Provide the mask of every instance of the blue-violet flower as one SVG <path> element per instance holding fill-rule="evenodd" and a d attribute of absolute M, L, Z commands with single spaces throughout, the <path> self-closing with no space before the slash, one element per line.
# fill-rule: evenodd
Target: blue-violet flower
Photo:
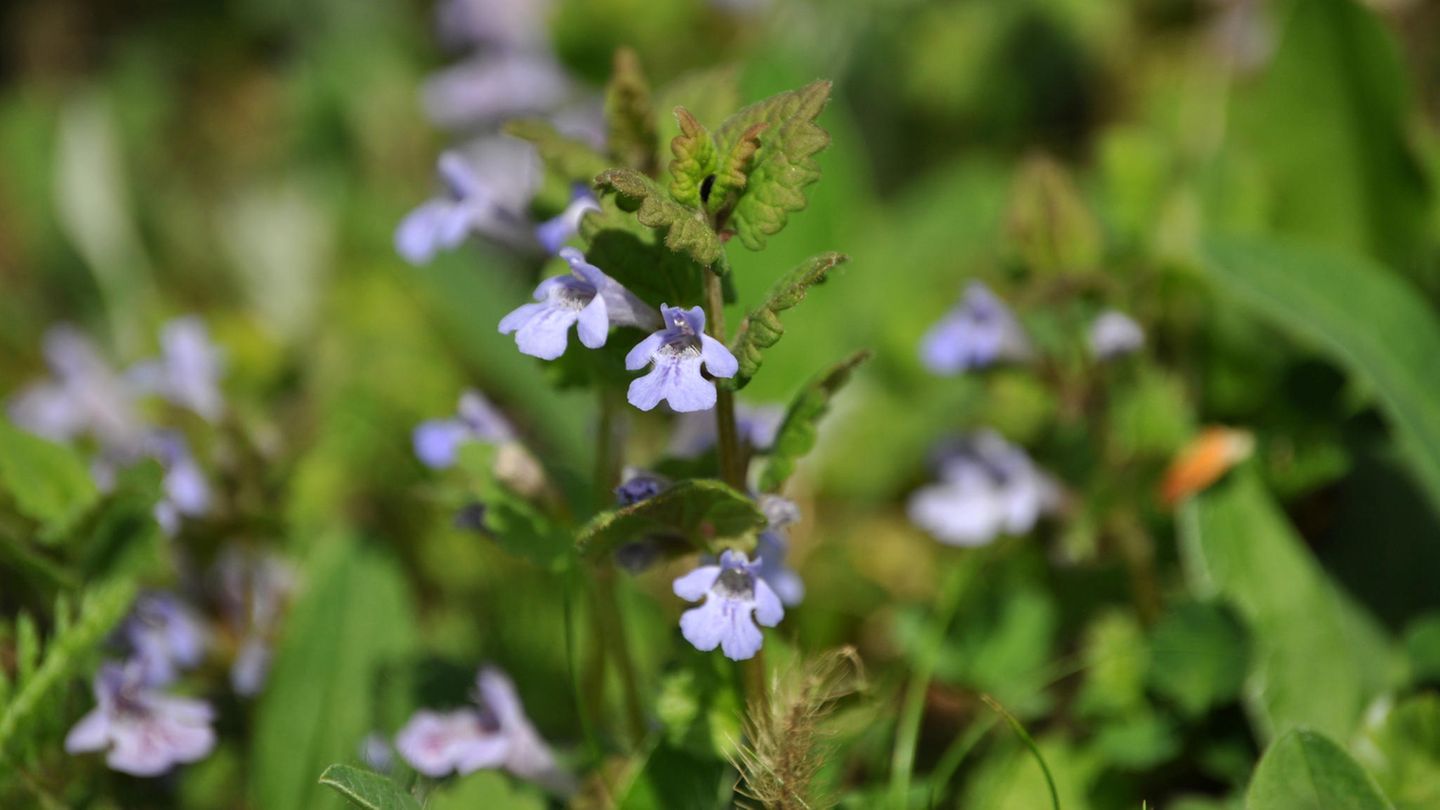
<path fill-rule="evenodd" d="M 569 328 L 574 324 L 582 344 L 591 349 L 605 345 L 611 325 L 652 327 L 658 322 L 654 310 L 592 264 L 577 249 L 566 247 L 558 253 L 571 267 L 571 274 L 547 278 L 538 285 L 534 293 L 536 303 L 524 304 L 504 317 L 499 324 L 500 334 L 514 333 L 517 345 L 522 353 L 548 360 L 559 358 L 567 348 Z"/>
<path fill-rule="evenodd" d="M 923 338 L 921 352 L 922 360 L 929 369 L 938 374 L 956 374 L 973 369 L 984 368 L 1002 360 L 1020 360 L 1030 354 L 1029 342 L 1010 309 L 982 283 L 975 281 L 970 283 L 961 302 L 942 318 Z"/>
<path fill-rule="evenodd" d="M 637 408 L 648 411 L 665 399 L 676 412 L 704 411 L 714 407 L 717 396 L 714 383 L 701 375 L 702 364 L 713 377 L 730 378 L 738 371 L 738 362 L 725 345 L 704 333 L 705 315 L 699 306 L 687 310 L 662 304 L 661 312 L 665 326 L 636 345 L 625 357 L 626 369 L 634 371 L 653 363 L 650 373 L 631 382 L 626 398 Z"/>
<path fill-rule="evenodd" d="M 557 254 L 567 241 L 575 237 L 579 232 L 580 223 L 587 212 L 601 210 L 598 201 L 588 188 L 578 184 L 573 191 L 571 201 L 560 214 L 538 225 L 535 230 L 536 238 L 547 253 Z"/>
<path fill-rule="evenodd" d="M 173 682 L 181 670 L 193 668 L 201 662 L 205 647 L 205 634 L 199 619 L 175 595 L 167 592 L 149 592 L 138 597 L 129 615 L 121 627 L 120 634 L 132 652 L 131 660 L 139 669 L 140 676 L 146 686 L 164 686 Z"/>
<path fill-rule="evenodd" d="M 1127 315 L 1115 310 L 1106 310 L 1092 322 L 1088 335 L 1089 346 L 1093 355 L 1100 360 L 1109 360 L 1137 351 L 1143 347 L 1145 340 L 1144 332 L 1138 323 Z"/>
<path fill-rule="evenodd" d="M 680 625 L 684 638 L 701 651 L 710 651 L 720 647 L 725 656 L 736 661 L 752 658 L 763 644 L 763 636 L 756 624 L 774 628 L 783 619 L 784 607 L 779 597 L 767 582 L 759 576 L 762 561 L 750 562 L 744 552 L 728 549 L 723 552 L 717 564 L 703 565 L 672 582 L 675 595 L 689 601 L 705 600 L 700 606 L 686 611 L 681 617 Z"/>
<path fill-rule="evenodd" d="M 508 442 L 515 438 L 514 429 L 502 413 L 479 391 L 468 389 L 461 394 L 455 416 L 447 419 L 426 420 L 414 429 L 412 439 L 415 452 L 422 463 L 434 469 L 444 469 L 454 465 L 460 445 L 466 442 L 497 443 Z"/>
<path fill-rule="evenodd" d="M 909 500 L 908 513 L 911 521 L 944 543 L 960 546 L 973 546 L 989 543 L 1001 534 L 1019 535 L 1029 532 L 1042 514 L 1052 511 L 1059 505 L 1059 488 L 1049 476 L 1037 468 L 1025 452 L 1007 442 L 993 431 L 986 430 L 974 434 L 943 456 L 940 465 L 940 481 L 917 491 Z"/>
<path fill-rule="evenodd" d="M 214 747 L 216 737 L 212 726 L 214 712 L 209 704 L 200 700 L 165 695 L 146 685 L 139 664 L 105 663 L 93 681 L 97 706 L 74 726 L 64 740 L 67 753 L 108 750 L 106 763 L 114 770 L 138 776 L 154 776 L 164 773 L 176 764 L 194 762 L 205 758 Z"/>

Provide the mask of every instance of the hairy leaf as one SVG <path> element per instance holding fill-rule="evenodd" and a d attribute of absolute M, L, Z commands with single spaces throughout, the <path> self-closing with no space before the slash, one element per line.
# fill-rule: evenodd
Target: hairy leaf
<path fill-rule="evenodd" d="M 1246 810 L 1393 810 L 1393 805 L 1386 799 L 1370 776 L 1339 746 L 1324 735 L 1308 729 L 1298 729 L 1285 734 L 1267 750 L 1257 767 L 1246 797 Z"/>
<path fill-rule="evenodd" d="M 761 137 L 770 125 L 762 121 L 753 125 L 730 145 L 728 151 L 718 156 L 714 179 L 711 187 L 702 197 L 708 211 L 719 212 L 734 205 L 735 199 L 747 186 L 749 173 L 761 144 Z"/>
<path fill-rule="evenodd" d="M 671 141 L 670 147 L 673 157 L 670 166 L 670 194 L 678 203 L 695 208 L 701 208 L 703 192 L 708 194 L 707 181 L 714 174 L 718 160 L 713 140 L 708 130 L 683 107 L 677 107 L 674 111 L 681 133 Z"/>
<path fill-rule="evenodd" d="M 603 192 L 614 192 L 622 210 L 634 211 L 638 220 L 644 225 L 664 232 L 664 244 L 672 251 L 687 254 L 697 262 L 708 267 L 715 266 L 721 256 L 722 248 L 719 238 L 707 223 L 702 212 L 682 205 L 671 199 L 649 178 L 635 171 L 611 168 L 595 178 L 595 186 Z"/>
<path fill-rule="evenodd" d="M 706 479 L 693 479 L 679 482 L 659 494 L 638 503 L 598 514 L 580 529 L 576 542 L 577 548 L 583 555 L 595 555 L 612 552 L 621 545 L 653 536 L 683 539 L 700 551 L 714 552 L 716 540 L 739 537 L 763 527 L 766 519 L 752 499 L 719 481 Z"/>
<path fill-rule="evenodd" d="M 605 110 L 609 148 L 614 161 L 624 167 L 652 176 L 656 174 L 659 165 L 657 129 L 650 88 L 636 53 L 628 48 L 620 48 L 615 53 L 612 77 L 606 89 Z"/>
<path fill-rule="evenodd" d="M 420 810 L 420 804 L 406 791 L 384 776 L 364 769 L 342 764 L 331 764 L 320 776 L 319 783 L 333 789 L 355 806 L 369 810 Z"/>
<path fill-rule="evenodd" d="M 508 122 L 503 130 L 511 136 L 527 141 L 534 145 L 539 156 L 547 169 L 568 182 L 587 182 L 610 165 L 608 160 L 588 144 L 558 132 L 550 122 L 539 119 L 521 119 Z"/>
<path fill-rule="evenodd" d="M 100 497 L 87 467 L 78 454 L 68 447 L 34 436 L 0 418 L 0 481 L 8 490 L 22 513 L 43 525 L 41 539 L 53 542 L 69 530 Z"/>
<path fill-rule="evenodd" d="M 778 314 L 799 304 L 812 286 L 823 283 L 832 269 L 848 260 L 844 254 L 829 252 L 811 258 L 789 271 L 773 285 L 762 305 L 750 312 L 742 322 L 729 348 L 739 361 L 739 371 L 734 377 L 717 382 L 735 390 L 743 388 L 759 369 L 762 361 L 762 350 L 775 345 L 783 335 L 784 329 Z"/>
<path fill-rule="evenodd" d="M 760 490 L 768 492 L 777 492 L 793 472 L 798 460 L 814 447 L 817 435 L 817 424 L 827 411 L 831 400 L 837 391 L 846 384 L 854 370 L 871 356 L 869 350 L 861 350 L 807 383 L 792 402 L 778 431 L 760 479 Z"/>
<path fill-rule="evenodd" d="M 763 248 L 767 236 L 775 234 L 785 226 L 789 213 L 803 209 L 807 202 L 802 189 L 820 178 L 820 170 L 813 156 L 828 146 L 830 135 L 815 122 L 829 100 L 831 85 L 830 81 L 817 81 L 796 90 L 785 92 L 744 108 L 728 119 L 715 133 L 719 151 L 728 160 L 737 153 L 737 145 L 757 136 L 756 125 L 766 125 L 748 171 L 744 190 L 734 205 L 726 223 L 736 231 L 745 247 L 755 250 Z"/>
<path fill-rule="evenodd" d="M 581 221 L 580 234 L 587 244 L 585 252 L 587 259 L 642 299 L 656 307 L 663 303 L 678 306 L 692 306 L 702 303 L 704 269 L 687 254 L 674 252 L 665 246 L 662 234 L 641 224 L 632 216 L 619 209 L 616 198 L 607 196 L 601 202 L 601 211 L 588 213 Z"/>

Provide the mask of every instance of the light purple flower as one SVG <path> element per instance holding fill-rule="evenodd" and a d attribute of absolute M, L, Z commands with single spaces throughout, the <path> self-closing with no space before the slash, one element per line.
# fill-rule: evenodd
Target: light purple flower
<path fill-rule="evenodd" d="M 271 643 L 276 633 L 285 605 L 296 586 L 296 573 L 289 563 L 271 554 L 247 550 L 232 546 L 225 551 L 217 562 L 214 571 L 221 613 L 241 642 L 230 671 L 231 685 L 237 694 L 248 697 L 259 694 L 267 677 L 272 654 Z"/>
<path fill-rule="evenodd" d="M 727 658 L 738 661 L 752 658 L 763 644 L 763 636 L 756 624 L 774 628 L 784 617 L 784 607 L 778 595 L 760 575 L 761 561 L 750 562 L 743 552 L 727 549 L 722 553 L 718 564 L 703 565 L 674 581 L 672 590 L 678 596 L 691 602 L 705 600 L 700 606 L 686 611 L 681 617 L 680 625 L 684 638 L 701 651 L 710 651 L 719 647 Z"/>
<path fill-rule="evenodd" d="M 161 430 L 153 433 L 146 439 L 145 452 L 160 462 L 165 471 L 162 497 L 154 509 L 155 517 L 168 536 L 177 534 L 183 517 L 203 517 L 211 509 L 211 495 L 209 485 L 202 470 L 190 452 L 184 436 L 175 431 Z"/>
<path fill-rule="evenodd" d="M 190 609 L 173 594 L 166 592 L 149 592 L 138 597 L 129 615 L 121 627 L 120 634 L 133 654 L 131 660 L 137 666 L 146 686 L 164 686 L 173 682 L 180 671 L 197 666 L 203 658 L 205 646 L 205 632 L 199 620 Z"/>
<path fill-rule="evenodd" d="M 204 322 L 197 317 L 187 316 L 170 321 L 162 328 L 161 339 L 162 355 L 160 359 L 135 364 L 126 375 L 141 392 L 158 394 L 175 405 L 189 409 L 208 421 L 217 419 L 223 410 L 223 400 L 218 384 L 224 367 L 222 350 L 211 342 Z"/>
<path fill-rule="evenodd" d="M 571 201 L 559 215 L 537 226 L 535 231 L 537 239 L 548 254 L 557 254 L 566 242 L 578 235 L 581 220 L 587 212 L 601 210 L 598 201 L 588 188 L 578 184 L 573 191 Z"/>
<path fill-rule="evenodd" d="M 65 748 L 68 753 L 108 750 L 107 763 L 114 770 L 138 776 L 155 776 L 166 772 L 176 764 L 194 762 L 205 758 L 214 747 L 216 737 L 211 725 L 215 716 L 211 706 L 204 701 L 164 695 L 146 685 L 139 665 L 110 662 L 102 666 L 94 681 L 94 690 L 97 706 L 74 726 L 66 737 Z"/>
<path fill-rule="evenodd" d="M 1037 468 L 1025 452 L 1007 442 L 996 433 L 986 430 L 972 435 L 942 459 L 939 482 L 919 490 L 909 499 L 908 512 L 911 521 L 944 543 L 960 546 L 974 546 L 989 543 L 1001 534 L 1018 535 L 1029 533 L 1041 515 L 1056 509 L 1059 501 L 1059 488 L 1049 476 Z"/>
<path fill-rule="evenodd" d="M 451 47 L 476 46 L 487 46 L 510 50 L 534 51 L 543 49 L 547 43 L 548 33 L 546 23 L 551 7 L 549 0 L 443 0 L 436 6 L 436 22 L 440 39 Z"/>
<path fill-rule="evenodd" d="M 631 382 L 627 395 L 630 404 L 648 412 L 665 399 L 676 412 L 707 411 L 715 405 L 717 395 L 714 383 L 701 376 L 702 364 L 713 377 L 730 378 L 738 371 L 738 361 L 723 344 L 703 332 L 706 320 L 703 310 L 698 306 L 687 310 L 662 304 L 661 313 L 665 326 L 636 345 L 625 357 L 626 369 L 634 371 L 653 363 L 650 373 Z"/>
<path fill-rule="evenodd" d="M 805 593 L 804 582 L 794 570 L 785 564 L 789 546 L 788 527 L 800 520 L 799 508 L 793 501 L 779 496 L 766 494 L 759 497 L 758 501 L 761 511 L 767 516 L 767 528 L 758 535 L 756 547 L 758 574 L 775 592 L 785 606 L 794 606 L 802 603 Z"/>
<path fill-rule="evenodd" d="M 558 358 L 567 349 L 569 328 L 574 324 L 582 345 L 594 349 L 605 345 L 611 325 L 651 327 L 658 323 L 655 313 L 650 307 L 585 259 L 578 249 L 565 247 L 558 254 L 571 266 L 571 274 L 547 278 L 538 285 L 534 293 L 535 303 L 524 304 L 504 317 L 498 327 L 501 334 L 514 333 L 517 345 L 522 353 L 546 360 Z"/>
<path fill-rule="evenodd" d="M 1089 346 L 1092 353 L 1097 359 L 1108 360 L 1137 351 L 1144 346 L 1145 339 L 1144 332 L 1137 322 L 1125 314 L 1115 310 L 1107 310 L 1099 315 L 1092 323 L 1088 335 Z"/>
<path fill-rule="evenodd" d="M 395 234 L 395 248 L 401 256 L 414 265 L 425 265 L 439 252 L 457 247 L 492 214 L 493 203 L 481 181 L 458 153 L 448 151 L 439 156 L 438 169 L 446 188 L 446 194 L 429 200 L 417 208 L 400 223 Z"/>
<path fill-rule="evenodd" d="M 394 751 L 385 735 L 377 731 L 366 735 L 362 740 L 359 746 L 359 753 L 362 760 L 370 767 L 380 773 L 389 774 L 393 767 Z"/>
<path fill-rule="evenodd" d="M 434 469 L 444 469 L 454 465 L 460 445 L 466 442 L 501 443 L 513 440 L 515 435 L 514 429 L 502 413 L 479 391 L 468 389 L 461 394 L 455 417 L 446 419 L 428 420 L 415 428 L 412 437 L 415 453 L 422 463 Z"/>
<path fill-rule="evenodd" d="M 753 450 L 764 450 L 772 445 L 786 414 L 786 406 L 769 404 L 753 406 L 738 402 L 734 411 L 738 437 Z M 668 450 L 670 455 L 682 458 L 695 457 L 714 447 L 717 441 L 717 426 L 714 414 L 706 412 L 694 412 L 680 415 L 675 421 Z"/>
<path fill-rule="evenodd" d="M 422 103 L 427 117 L 438 126 L 449 129 L 474 128 L 511 118 L 545 113 L 560 106 L 573 91 L 563 68 L 546 52 L 502 51 L 473 56 L 460 63 L 433 74 L 422 87 Z"/>
<path fill-rule="evenodd" d="M 969 370 L 987 367 L 1000 361 L 1025 359 L 1030 353 L 1029 342 L 1010 309 L 982 283 L 975 281 L 970 283 L 961 302 L 941 319 L 923 338 L 921 350 L 922 360 L 929 369 L 938 374 L 957 374 Z"/>
<path fill-rule="evenodd" d="M 503 767 L 515 774 L 561 792 L 568 792 L 573 786 L 569 776 L 560 770 L 552 754 L 526 717 L 512 681 L 497 669 L 487 666 L 478 674 L 474 706 L 443 713 L 426 710 L 418 711 L 396 736 L 396 751 L 417 771 L 430 777 L 441 777 L 453 772 L 467 774 L 480 769 Z"/>
<path fill-rule="evenodd" d="M 136 412 L 134 391 L 103 357 L 90 339 L 71 326 L 61 325 L 49 329 L 44 338 L 44 354 L 53 378 L 28 386 L 10 401 L 8 411 L 11 420 L 18 426 L 37 435 L 56 441 L 67 441 L 83 435 L 92 436 L 103 448 L 130 451 L 140 442 L 143 429 Z"/>
<path fill-rule="evenodd" d="M 622 482 L 614 491 L 617 503 L 622 506 L 632 505 L 658 495 L 669 487 L 671 482 L 663 476 L 634 467 L 625 469 Z"/>

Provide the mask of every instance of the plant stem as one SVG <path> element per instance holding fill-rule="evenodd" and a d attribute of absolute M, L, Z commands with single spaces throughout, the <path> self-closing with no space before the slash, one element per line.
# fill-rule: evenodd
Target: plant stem
<path fill-rule="evenodd" d="M 982 694 L 981 699 L 993 710 L 1005 719 L 1028 749 L 1041 768 L 1050 794 L 1053 810 L 1061 810 L 1061 806 L 1053 776 L 1037 744 L 1019 720 L 990 695 Z"/>
<path fill-rule="evenodd" d="M 717 384 L 716 418 L 721 477 L 727 484 L 741 491 L 745 489 L 745 475 L 736 425 L 733 391 Z M 720 276 L 713 272 L 705 271 L 706 321 L 708 335 L 721 342 L 725 343 L 726 329 L 724 317 L 722 283 Z"/>
<path fill-rule="evenodd" d="M 907 806 L 914 761 L 927 693 L 941 649 L 970 577 L 971 566 L 968 559 L 961 564 L 951 566 L 941 590 L 929 636 L 914 667 L 914 673 L 907 688 L 896 732 L 895 746 L 892 755 L 890 790 L 890 806 L 896 810 L 904 810 Z"/>

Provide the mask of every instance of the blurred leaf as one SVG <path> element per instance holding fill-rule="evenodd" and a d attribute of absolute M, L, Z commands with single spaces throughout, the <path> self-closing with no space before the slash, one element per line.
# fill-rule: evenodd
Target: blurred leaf
<path fill-rule="evenodd" d="M 1194 409 L 1179 377 L 1154 369 L 1145 368 L 1133 378 L 1115 386 L 1108 411 L 1109 433 L 1109 449 L 1121 462 L 1136 458 L 1169 459 L 1194 435 L 1196 430 Z"/>
<path fill-rule="evenodd" d="M 1304 725 L 1344 738 L 1353 732 L 1366 705 L 1386 685 L 1388 640 L 1370 618 L 1328 579 L 1247 465 L 1186 504 L 1180 521 L 1182 557 L 1192 592 L 1201 597 L 1218 594 L 1234 606 L 1251 633 L 1254 654 L 1245 692 L 1261 739 L 1272 739 L 1297 726 Z"/>
<path fill-rule="evenodd" d="M 740 537 L 763 527 L 766 519 L 752 499 L 717 480 L 692 479 L 679 482 L 659 494 L 635 504 L 599 513 L 578 531 L 575 543 L 580 553 L 587 556 L 609 554 L 621 545 L 652 535 L 683 538 L 700 551 L 713 552 L 715 540 Z"/>
<path fill-rule="evenodd" d="M 1147 710 L 1103 723 L 1092 742 L 1093 749 L 1103 757 L 1108 764 L 1128 770 L 1143 770 L 1171 760 L 1181 751 L 1181 739 L 1175 723 L 1157 712 Z"/>
<path fill-rule="evenodd" d="M 507 552 L 527 560 L 543 568 L 556 569 L 567 558 L 572 547 L 570 532 L 558 524 L 542 509 L 505 485 L 495 471 L 505 451 L 494 445 L 471 441 L 461 447 L 458 454 L 459 466 L 470 475 L 471 490 L 467 494 L 467 502 L 477 501 L 484 507 L 483 526 Z"/>
<path fill-rule="evenodd" d="M 427 810 L 544 810 L 548 806 L 544 798 L 531 786 L 516 783 L 504 774 L 495 770 L 481 770 L 460 778 L 429 795 L 425 806 Z"/>
<path fill-rule="evenodd" d="M 1133 614 L 1119 611 L 1109 611 L 1102 614 L 1087 627 L 1083 642 L 1083 658 L 1086 668 L 1085 680 L 1076 701 L 1077 711 L 1089 715 L 1114 716 L 1128 713 L 1144 707 L 1144 680 L 1150 654 L 1142 629 Z"/>
<path fill-rule="evenodd" d="M 737 69 L 733 66 L 723 66 L 688 72 L 671 81 L 657 92 L 657 109 L 669 109 L 683 105 L 701 124 L 711 124 L 722 121 L 738 109 L 741 103 Z M 660 141 L 667 143 L 679 134 L 678 121 L 661 117 L 659 121 Z"/>
<path fill-rule="evenodd" d="M 707 181 L 714 182 L 711 176 L 716 170 L 718 160 L 712 138 L 707 129 L 683 107 L 677 107 L 674 112 L 680 128 L 680 134 L 671 141 L 670 147 L 673 157 L 669 169 L 671 177 L 669 190 L 672 197 L 681 204 L 698 209 L 703 204 L 702 195 L 708 195 Z"/>
<path fill-rule="evenodd" d="M 869 350 L 861 350 L 807 383 L 792 401 L 777 432 L 760 479 L 760 490 L 767 492 L 778 492 L 792 473 L 798 460 L 814 448 L 818 423 L 828 410 L 832 398 L 846 383 L 855 369 L 871 357 Z"/>
<path fill-rule="evenodd" d="M 758 371 L 762 360 L 762 350 L 775 345 L 785 333 L 778 314 L 798 305 L 805 297 L 811 287 L 825 282 L 831 269 L 849 260 L 844 254 L 829 252 L 814 257 L 789 271 L 773 285 L 763 304 L 751 311 L 741 323 L 729 347 L 739 361 L 739 371 L 734 377 L 717 382 L 736 391 L 743 388 Z"/>
<path fill-rule="evenodd" d="M 1048 156 L 1035 156 L 1023 162 L 1012 190 L 1007 219 L 1007 231 L 1016 251 L 1028 267 L 1041 272 L 1072 272 L 1097 268 L 1103 251 L 1102 236 L 1099 225 L 1064 166 Z"/>
<path fill-rule="evenodd" d="M 1440 614 L 1433 613 L 1414 620 L 1406 629 L 1404 641 L 1410 666 L 1412 680 L 1416 682 L 1440 682 Z"/>
<path fill-rule="evenodd" d="M 1277 740 L 1266 752 L 1257 767 L 1247 795 L 1246 810 L 1394 810 L 1368 774 L 1335 743 L 1317 732 L 1302 728 L 1291 730 Z"/>
<path fill-rule="evenodd" d="M 351 805 L 369 810 L 420 810 L 420 804 L 406 791 L 382 775 L 349 765 L 334 764 L 325 769 L 318 782 L 334 790 L 348 800 Z"/>
<path fill-rule="evenodd" d="M 1322 351 L 1373 388 L 1417 474 L 1430 493 L 1433 504 L 1440 508 L 1440 387 L 1433 386 L 1435 359 L 1440 356 L 1440 322 L 1410 286 L 1373 261 L 1277 243 L 1257 238 L 1216 238 L 1206 242 L 1209 276 L 1236 301 Z"/>
<path fill-rule="evenodd" d="M 1223 607 L 1211 603 L 1187 601 L 1173 604 L 1161 617 L 1152 630 L 1148 683 L 1157 692 L 1172 700 L 1189 716 L 1198 716 L 1239 696 L 1249 664 L 1249 641 L 1242 626 Z"/>
<path fill-rule="evenodd" d="M 503 129 L 505 133 L 533 144 L 546 168 L 568 182 L 588 182 L 609 167 L 609 161 L 587 143 L 559 133 L 550 122 L 540 119 L 521 119 L 508 122 Z"/>
<path fill-rule="evenodd" d="M 1399 810 L 1426 810 L 1440 806 L 1440 695 L 1427 693 L 1406 698 L 1394 705 L 1387 704 L 1384 711 L 1370 711 L 1360 741 L 1352 747 L 1357 758 Z"/>
<path fill-rule="evenodd" d="M 789 213 L 801 210 L 806 206 L 804 187 L 820 179 L 820 169 L 813 156 L 830 144 L 829 134 L 815 122 L 829 100 L 832 84 L 828 81 L 817 81 L 799 89 L 782 93 L 744 108 L 727 119 L 715 133 L 720 155 L 737 155 L 737 146 L 759 134 L 754 127 L 765 124 L 758 151 L 754 155 L 743 192 L 737 200 L 727 223 L 735 229 L 744 245 L 752 250 L 763 249 L 767 236 L 777 233 L 785 226 Z"/>
<path fill-rule="evenodd" d="M 605 113 L 607 128 L 607 144 L 613 159 L 621 166 L 654 177 L 659 166 L 657 129 L 650 88 L 637 54 L 631 48 L 620 48 L 614 54 L 613 71 L 605 93 Z"/>
<path fill-rule="evenodd" d="M 734 683 L 733 670 L 715 656 L 702 654 L 692 655 L 687 650 L 684 656 L 685 665 L 663 676 L 656 701 L 656 715 L 663 727 L 666 744 L 698 757 L 722 759 L 728 757 L 741 738 L 741 717 L 743 713 Z"/>
<path fill-rule="evenodd" d="M 687 254 L 701 265 L 712 266 L 721 257 L 722 247 L 718 237 L 706 221 L 702 212 L 688 208 L 672 200 L 647 177 L 634 171 L 612 168 L 595 177 L 595 186 L 603 192 L 614 192 L 622 210 L 633 211 L 640 223 L 664 233 L 664 243 L 671 251 Z"/>
<path fill-rule="evenodd" d="M 42 524 L 44 529 L 39 536 L 42 541 L 55 543 L 100 499 L 86 464 L 73 449 L 30 434 L 0 418 L 0 480 L 10 492 L 20 512 Z"/>
<path fill-rule="evenodd" d="M 254 805 L 272 810 L 315 810 L 340 806 L 339 799 L 323 792 L 315 778 L 329 763 L 354 757 L 361 739 L 376 727 L 374 692 L 384 666 L 408 655 L 414 646 L 415 627 L 403 574 L 388 557 L 353 540 L 329 538 L 308 572 L 307 586 L 292 609 L 256 713 L 252 742 L 250 794 Z"/>
<path fill-rule="evenodd" d="M 733 780 L 733 772 L 724 760 L 697 757 L 683 750 L 661 743 L 650 751 L 638 773 L 614 805 L 621 810 L 670 810 L 674 808 L 720 808 L 730 806 L 730 784 Z"/>
<path fill-rule="evenodd" d="M 984 758 L 967 784 L 962 799 L 956 807 L 990 810 L 1039 810 L 1052 807 L 1051 795 L 1039 766 L 1031 754 L 1017 744 Z M 1065 810 L 1085 810 L 1093 806 L 1085 799 L 1089 789 L 1098 772 L 1101 762 L 1092 752 L 1078 750 L 1067 741 L 1053 736 L 1039 739 L 1038 747 L 1053 776 L 1059 799 L 1059 806 Z"/>

